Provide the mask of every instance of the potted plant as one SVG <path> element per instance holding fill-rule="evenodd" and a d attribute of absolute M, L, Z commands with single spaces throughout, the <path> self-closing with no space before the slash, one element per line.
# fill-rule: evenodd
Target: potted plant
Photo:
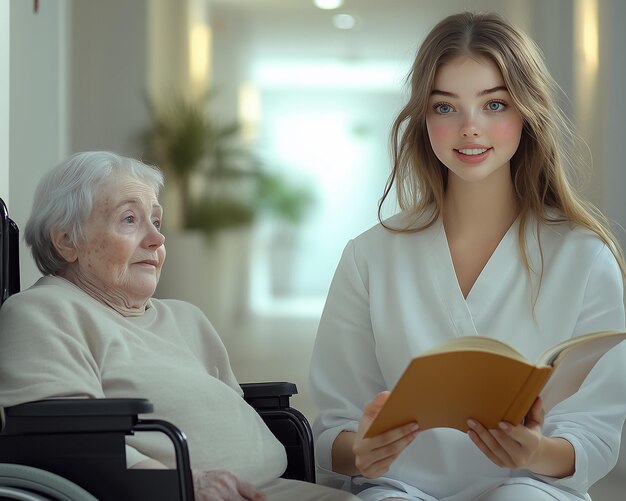
<path fill-rule="evenodd" d="M 228 331 L 233 320 L 246 306 L 248 283 L 249 250 L 251 243 L 250 226 L 262 214 L 294 225 L 302 219 L 314 200 L 308 190 L 290 185 L 283 177 L 266 172 L 247 147 L 242 146 L 239 136 L 240 126 L 235 123 L 220 124 L 210 112 L 210 96 L 197 100 L 176 97 L 165 103 L 148 102 L 152 122 L 144 136 L 148 160 L 160 166 L 167 176 L 166 191 L 174 189 L 176 196 L 168 200 L 176 200 L 179 223 L 175 232 L 169 223 L 166 215 L 164 230 L 167 238 L 168 264 L 164 267 L 157 294 L 163 297 L 176 297 L 196 303 L 222 331 Z"/>
<path fill-rule="evenodd" d="M 196 101 L 178 97 L 164 104 L 149 103 L 152 124 L 144 136 L 149 159 L 163 168 L 177 187 L 181 227 L 187 229 L 200 229 L 210 236 L 219 230 L 242 225 L 250 225 L 257 215 L 263 214 L 296 224 L 303 218 L 313 202 L 312 194 L 308 189 L 291 185 L 282 176 L 265 171 L 247 148 L 242 146 L 239 140 L 240 125 L 236 123 L 220 124 L 209 113 L 209 96 Z"/>
<path fill-rule="evenodd" d="M 306 215 L 314 201 L 311 191 L 304 187 L 291 184 L 282 176 L 263 174 L 257 186 L 259 204 L 265 213 L 271 216 L 271 221 L 268 238 L 268 255 L 270 274 L 269 286 L 271 295 L 275 297 L 289 296 L 292 292 L 296 262 L 297 250 L 300 241 L 299 224 Z"/>
<path fill-rule="evenodd" d="M 250 223 L 254 213 L 253 200 L 244 195 L 248 189 L 243 181 L 258 176 L 255 163 L 251 161 L 248 151 L 239 144 L 239 125 L 235 123 L 221 124 L 212 118 L 209 112 L 209 97 L 193 100 L 176 97 L 165 103 L 149 103 L 151 124 L 145 135 L 145 140 L 149 159 L 163 168 L 168 176 L 168 182 L 173 182 L 178 193 L 177 200 L 180 225 L 183 229 L 201 229 L 209 235 L 220 229 Z"/>

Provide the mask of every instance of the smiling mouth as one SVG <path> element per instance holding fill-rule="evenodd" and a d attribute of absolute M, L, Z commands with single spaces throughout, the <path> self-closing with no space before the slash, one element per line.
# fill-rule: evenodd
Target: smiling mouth
<path fill-rule="evenodd" d="M 462 148 L 460 149 L 455 149 L 455 151 L 464 155 L 471 156 L 475 156 L 480 155 L 486 152 L 492 148 L 473 148 L 465 149 L 467 148 Z"/>

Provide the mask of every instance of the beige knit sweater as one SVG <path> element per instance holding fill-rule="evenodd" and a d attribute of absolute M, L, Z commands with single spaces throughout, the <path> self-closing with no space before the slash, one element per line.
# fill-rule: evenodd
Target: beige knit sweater
<path fill-rule="evenodd" d="M 148 397 L 154 404 L 156 412 L 149 417 L 168 420 L 180 427 L 188 437 L 193 469 L 230 469 L 243 479 L 260 485 L 280 476 L 286 467 L 285 451 L 253 409 L 245 403 L 219 336 L 201 311 L 191 304 L 179 301 L 150 299 L 145 314 L 137 317 L 123 317 L 63 278 L 47 276 L 42 278 L 30 288 L 11 297 L 0 309 L 0 406 L 4 407 L 39 399 L 59 397 Z M 142 454 L 173 466 L 173 448 L 166 438 L 150 432 L 128 440 L 140 455 L 131 450 L 128 463 L 133 464 L 143 458 Z"/>

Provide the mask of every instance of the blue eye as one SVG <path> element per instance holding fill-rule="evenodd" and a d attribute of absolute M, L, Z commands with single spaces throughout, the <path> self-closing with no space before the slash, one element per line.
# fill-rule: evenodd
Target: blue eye
<path fill-rule="evenodd" d="M 435 104 L 434 109 L 435 111 L 440 114 L 447 114 L 453 111 L 452 107 L 448 104 L 445 103 Z"/>
<path fill-rule="evenodd" d="M 135 219 L 134 216 L 131 215 L 124 218 L 123 221 L 130 224 L 134 223 Z"/>
<path fill-rule="evenodd" d="M 159 220 L 155 220 L 154 222 L 153 220 L 153 225 L 154 225 L 156 229 L 160 230 L 161 226 L 161 221 Z"/>
<path fill-rule="evenodd" d="M 497 112 L 498 111 L 502 111 L 506 108 L 506 104 L 504 102 L 498 101 L 492 101 L 487 104 L 487 108 L 489 111 L 493 111 Z"/>

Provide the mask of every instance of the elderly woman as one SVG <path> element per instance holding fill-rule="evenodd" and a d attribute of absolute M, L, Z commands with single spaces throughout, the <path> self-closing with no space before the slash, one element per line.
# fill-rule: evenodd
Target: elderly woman
<path fill-rule="evenodd" d="M 188 436 L 196 497 L 200 500 L 276 499 L 281 500 L 353 500 L 351 495 L 320 486 L 279 478 L 286 466 L 285 451 L 253 409 L 245 403 L 220 338 L 200 310 L 184 301 L 152 299 L 166 254 L 161 230 L 162 210 L 157 199 L 164 180 L 159 170 L 132 159 L 105 152 L 85 152 L 74 155 L 47 174 L 37 188 L 32 214 L 25 227 L 25 239 L 43 276 L 30 288 L 9 298 L 0 311 L 0 402 L 4 407 L 40 399 L 60 397 L 146 397 L 153 401 L 158 417 L 175 422 Z M 132 439 L 127 449 L 128 465 L 141 468 L 173 468 L 171 446 L 163 437 L 149 435 Z"/>

